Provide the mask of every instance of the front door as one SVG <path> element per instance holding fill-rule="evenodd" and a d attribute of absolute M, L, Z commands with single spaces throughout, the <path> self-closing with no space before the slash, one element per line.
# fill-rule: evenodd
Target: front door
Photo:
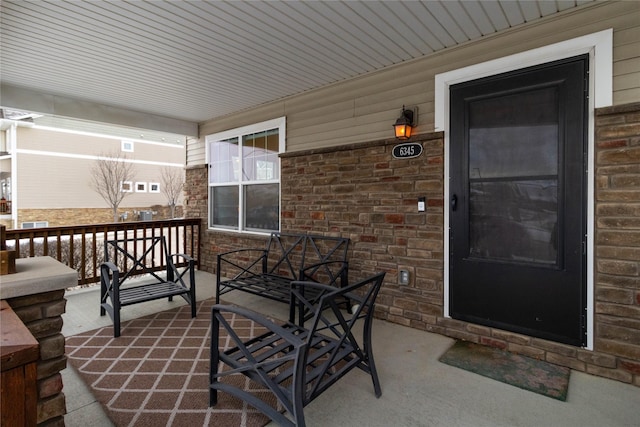
<path fill-rule="evenodd" d="M 586 277 L 585 273 L 586 245 L 586 122 L 588 55 L 451 86 L 450 159 L 450 233 L 449 310 L 453 318 L 579 346 L 586 345 L 585 312 Z"/>

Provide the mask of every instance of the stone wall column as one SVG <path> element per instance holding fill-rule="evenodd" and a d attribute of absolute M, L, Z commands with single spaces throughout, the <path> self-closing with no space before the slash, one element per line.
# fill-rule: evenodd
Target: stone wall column
<path fill-rule="evenodd" d="M 3 276 L 0 282 L 0 299 L 5 300 L 37 341 L 39 345 L 36 379 L 37 383 L 37 425 L 43 427 L 59 427 L 65 425 L 64 418 L 66 407 L 61 371 L 66 368 L 67 360 L 65 353 L 65 339 L 61 332 L 63 324 L 62 315 L 66 310 L 65 290 L 77 284 L 78 272 L 47 256 L 42 257 L 22 258 L 16 260 L 16 273 Z"/>
<path fill-rule="evenodd" d="M 37 422 L 39 426 L 64 426 L 64 416 L 66 412 L 66 406 L 62 380 L 60 372 L 66 368 L 67 359 L 65 355 L 65 339 L 61 332 L 63 323 L 61 315 L 65 312 L 66 302 L 63 289 L 44 293 L 13 298 L 7 300 L 10 306 L 37 340 L 40 346 L 40 354 L 37 364 L 37 389 L 38 393 L 37 412 Z"/>

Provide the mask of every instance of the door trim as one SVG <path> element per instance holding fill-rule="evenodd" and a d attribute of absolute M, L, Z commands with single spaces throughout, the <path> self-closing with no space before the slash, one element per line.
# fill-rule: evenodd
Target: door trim
<path fill-rule="evenodd" d="M 586 293 L 587 301 L 587 349 L 592 350 L 594 343 L 594 227 L 595 220 L 594 205 L 594 148 L 595 144 L 594 125 L 594 109 L 612 105 L 612 84 L 613 30 L 609 29 L 540 48 L 481 63 L 444 73 L 435 76 L 435 131 L 444 131 L 444 200 L 448 201 L 450 197 L 450 151 L 449 130 L 450 118 L 449 89 L 451 85 L 558 60 L 589 53 L 589 93 L 594 95 L 588 98 L 588 121 L 587 130 L 588 134 L 587 171 L 587 249 Z M 445 203 L 444 216 L 444 316 L 449 318 L 449 259 L 450 223 L 448 203 Z"/>

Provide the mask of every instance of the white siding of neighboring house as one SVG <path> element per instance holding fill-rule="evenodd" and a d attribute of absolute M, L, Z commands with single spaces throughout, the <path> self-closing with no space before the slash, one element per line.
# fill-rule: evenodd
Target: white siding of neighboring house
<path fill-rule="evenodd" d="M 419 107 L 418 133 L 434 131 L 434 78 L 437 74 L 544 46 L 607 29 L 613 28 L 613 104 L 617 105 L 640 101 L 640 2 L 604 2 L 514 28 L 479 41 L 473 42 L 384 70 L 264 105 L 251 110 L 225 117 L 215 118 L 200 125 L 200 138 L 187 141 L 187 166 L 205 163 L 204 139 L 206 135 L 282 116 L 287 116 L 287 152 L 387 138 L 393 137 L 392 124 L 399 115 L 403 104 Z"/>
<path fill-rule="evenodd" d="M 121 154 L 134 164 L 135 177 L 131 182 L 147 182 L 147 192 L 133 192 L 124 199 L 120 207 L 143 207 L 155 205 L 168 205 L 164 193 L 149 193 L 149 182 L 161 183 L 161 170 L 165 165 L 177 169 L 184 175 L 185 148 L 183 145 L 154 143 L 142 141 L 134 141 L 134 152 L 121 152 L 121 139 L 45 129 L 18 127 L 17 148 L 14 153 L 17 158 L 17 171 L 12 171 L 19 196 L 19 209 L 100 208 L 108 208 L 105 201 L 90 187 L 91 170 L 95 163 L 98 155 Z M 182 204 L 181 198 L 178 204 Z"/>

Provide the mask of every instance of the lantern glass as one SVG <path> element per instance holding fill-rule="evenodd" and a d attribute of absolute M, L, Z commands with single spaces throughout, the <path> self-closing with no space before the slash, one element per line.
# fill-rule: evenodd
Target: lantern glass
<path fill-rule="evenodd" d="M 407 139 L 411 137 L 412 130 L 412 126 L 411 126 L 407 124 L 396 124 L 395 126 L 394 124 L 396 138 L 401 139 Z"/>

